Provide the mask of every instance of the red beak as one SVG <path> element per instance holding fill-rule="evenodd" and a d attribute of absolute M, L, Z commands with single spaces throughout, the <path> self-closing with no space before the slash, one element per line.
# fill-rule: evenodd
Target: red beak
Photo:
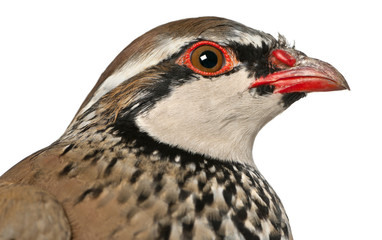
<path fill-rule="evenodd" d="M 294 63 L 289 59 L 295 59 L 296 52 L 291 53 L 277 48 L 271 55 L 270 60 L 273 64 L 280 65 L 285 69 L 255 80 L 249 88 L 255 88 L 262 85 L 271 85 L 275 87 L 273 94 L 274 93 L 307 92 L 330 91 L 349 89 L 350 91 L 350 88 L 345 79 L 334 67 L 327 63 L 322 61 L 304 56 L 298 58 Z"/>

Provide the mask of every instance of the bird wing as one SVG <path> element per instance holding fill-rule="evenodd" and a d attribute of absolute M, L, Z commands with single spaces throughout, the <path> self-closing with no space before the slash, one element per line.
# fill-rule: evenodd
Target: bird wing
<path fill-rule="evenodd" d="M 0 239 L 16 239 L 20 240 L 37 239 L 48 239 L 69 240 L 71 236 L 70 226 L 62 205 L 49 193 L 39 188 L 28 185 L 18 184 L 6 182 L 1 182 L 0 185 Z"/>
<path fill-rule="evenodd" d="M 136 155 L 118 160 L 124 163 L 117 163 L 111 175 L 107 174 L 107 166 L 111 166 L 113 159 L 108 157 L 108 153 L 102 150 L 98 151 L 89 150 L 88 145 L 75 147 L 63 144 L 55 144 L 26 158 L 0 177 L 0 199 L 7 199 L 0 206 L 0 212 L 9 212 L 9 214 L 0 216 L 0 234 L 6 234 L 12 223 L 15 234 L 22 234 L 31 230 L 31 234 L 43 234 L 46 227 L 51 231 L 46 233 L 56 237 L 44 235 L 43 239 L 71 239 L 152 239 L 161 234 L 168 234 L 168 227 L 170 223 L 170 216 L 167 217 L 169 202 L 176 202 L 178 194 L 175 190 L 177 186 L 172 176 L 171 181 L 167 181 L 163 188 L 169 189 L 162 192 L 163 196 L 158 198 L 152 194 L 154 181 L 153 171 L 162 171 L 168 167 L 162 166 L 159 160 L 157 166 L 148 170 L 144 164 L 138 167 Z M 14 235 L 16 239 L 38 239 L 29 235 L 24 238 Z M 138 162 L 149 161 L 142 155 Z M 30 228 L 35 224 L 41 227 L 35 230 Z M 56 228 L 51 227 L 51 221 L 56 222 Z M 182 210 L 181 215 L 185 215 L 188 211 Z M 69 238 L 59 238 L 60 234 Z M 37 215 L 32 218 L 25 218 L 33 215 Z M 156 184 L 160 185 L 160 178 Z M 12 201 L 17 202 L 12 206 Z M 126 166 L 121 168 L 119 164 Z"/>

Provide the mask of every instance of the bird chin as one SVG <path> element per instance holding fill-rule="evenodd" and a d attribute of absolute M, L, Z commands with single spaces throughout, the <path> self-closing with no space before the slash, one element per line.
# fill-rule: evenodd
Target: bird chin
<path fill-rule="evenodd" d="M 308 94 L 304 92 L 291 92 L 293 93 L 289 93 L 283 94 L 282 99 L 283 105 L 285 109 L 289 107 L 294 103 L 300 99 L 306 96 Z"/>
<path fill-rule="evenodd" d="M 286 93 L 282 94 L 281 100 L 282 104 L 285 109 L 289 107 L 294 103 L 307 95 L 307 93 L 305 92 L 292 92 L 290 93 Z M 273 94 L 275 88 L 271 85 L 261 85 L 260 87 L 254 88 L 249 89 L 249 93 L 251 96 L 255 98 L 259 96 L 264 96 Z"/>

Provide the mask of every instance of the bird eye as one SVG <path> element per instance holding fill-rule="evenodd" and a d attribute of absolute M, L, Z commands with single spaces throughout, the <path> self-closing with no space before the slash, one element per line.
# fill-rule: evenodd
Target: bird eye
<path fill-rule="evenodd" d="M 195 72 L 202 75 L 207 76 L 213 76 L 221 74 L 232 70 L 234 66 L 237 62 L 234 57 L 232 52 L 229 48 L 225 48 L 216 43 L 209 41 L 200 41 L 191 46 L 177 61 L 177 64 L 186 66 Z"/>
<path fill-rule="evenodd" d="M 221 69 L 221 68 L 223 64 L 223 56 L 222 52 L 218 49 L 210 45 L 204 45 L 197 48 L 192 52 L 191 57 L 191 62 L 193 66 L 201 71 L 206 72 L 215 72 Z"/>

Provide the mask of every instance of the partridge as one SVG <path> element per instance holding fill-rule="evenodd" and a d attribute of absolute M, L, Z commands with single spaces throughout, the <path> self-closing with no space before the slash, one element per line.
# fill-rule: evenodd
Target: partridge
<path fill-rule="evenodd" d="M 233 239 L 278 240 L 293 239 L 287 215 L 277 195 L 255 166 L 252 156 L 253 142 L 260 129 L 273 118 L 309 92 L 350 89 L 344 77 L 328 63 L 309 57 L 288 44 L 283 35 L 276 39 L 270 35 L 227 19 L 212 17 L 203 17 L 176 21 L 159 26 L 136 39 L 121 52 L 105 70 L 62 136 L 49 146 L 24 159 L 0 177 L 0 239 L 55 239 L 59 240 L 130 239 Z"/>

